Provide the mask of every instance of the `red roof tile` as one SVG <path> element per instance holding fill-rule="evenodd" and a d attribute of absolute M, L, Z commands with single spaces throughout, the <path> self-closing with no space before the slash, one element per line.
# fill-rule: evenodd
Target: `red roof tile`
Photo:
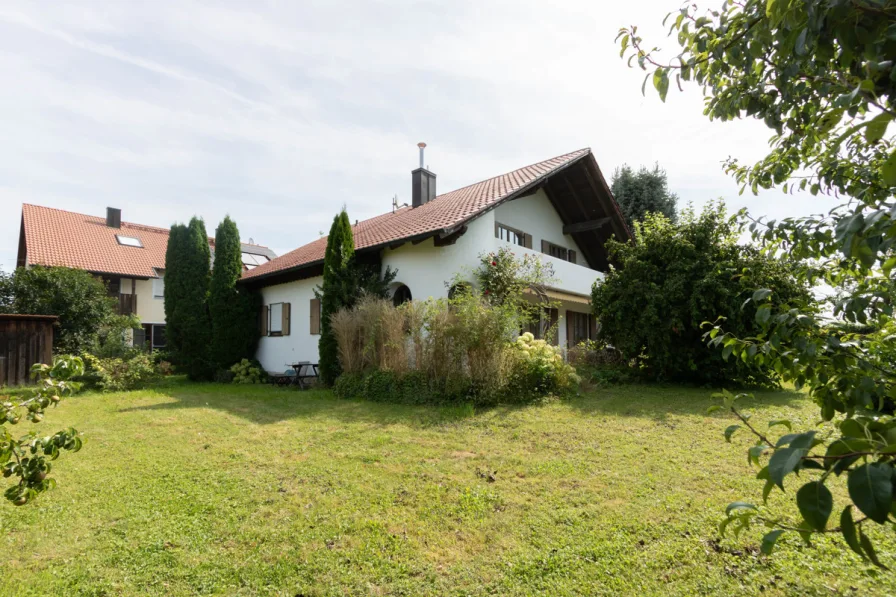
<path fill-rule="evenodd" d="M 104 218 L 24 203 L 22 211 L 28 263 L 32 265 L 59 266 L 86 270 L 92 272 L 144 278 L 156 277 L 155 268 L 164 269 L 169 229 L 122 222 L 120 228 L 108 227 Z M 138 238 L 143 246 L 137 247 L 123 245 L 118 242 L 116 235 Z"/>
<path fill-rule="evenodd" d="M 355 248 L 360 249 L 378 246 L 459 225 L 522 189 L 590 154 L 590 148 L 580 150 L 543 161 L 438 196 L 424 205 L 414 208 L 404 208 L 362 221 L 353 227 Z M 243 279 L 250 279 L 323 261 L 327 240 L 325 236 L 244 273 Z"/>

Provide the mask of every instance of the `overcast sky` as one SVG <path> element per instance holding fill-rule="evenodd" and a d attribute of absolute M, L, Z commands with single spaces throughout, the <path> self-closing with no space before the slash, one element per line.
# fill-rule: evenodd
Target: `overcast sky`
<path fill-rule="evenodd" d="M 441 2 L 196 2 L 159 0 L 152 2 L 4 2 L 0 8 L 0 268 L 14 267 L 22 202 L 103 216 L 107 206 L 120 207 L 125 221 L 166 227 L 197 214 L 204 217 L 210 234 L 226 213 L 236 219 L 242 235 L 283 253 L 318 237 L 344 203 L 353 221 L 389 211 L 392 195 L 410 201 L 410 172 L 417 164 L 417 141 L 428 142 L 426 160 L 442 192 L 589 145 L 608 180 L 617 166 L 658 163 L 668 171 L 671 187 L 686 203 L 724 197 L 732 208 L 747 206 L 754 215 L 782 216 L 815 213 L 831 207 L 820 199 L 771 193 L 739 197 L 737 185 L 722 172 L 721 163 L 729 154 L 749 161 L 763 155 L 771 132 L 757 122 L 711 123 L 703 116 L 700 90 L 671 91 L 665 105 L 652 93 L 641 96 L 642 71 L 627 68 L 614 41 L 618 28 L 635 22 L 662 47 L 673 48 L 659 24 L 667 12 L 680 6 L 676 0 L 530 2 L 481 0 Z"/>

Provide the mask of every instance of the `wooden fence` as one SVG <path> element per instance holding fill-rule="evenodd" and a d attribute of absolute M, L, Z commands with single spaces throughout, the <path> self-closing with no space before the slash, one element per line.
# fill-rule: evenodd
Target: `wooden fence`
<path fill-rule="evenodd" d="M 12 386 L 29 383 L 31 366 L 36 363 L 50 363 L 52 359 L 53 325 L 58 318 L 54 316 L 36 315 L 0 315 L 0 386 Z"/>

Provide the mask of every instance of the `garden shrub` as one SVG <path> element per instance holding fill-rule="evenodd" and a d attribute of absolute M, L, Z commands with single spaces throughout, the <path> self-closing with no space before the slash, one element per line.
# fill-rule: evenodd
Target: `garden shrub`
<path fill-rule="evenodd" d="M 503 393 L 506 401 L 522 401 L 535 399 L 548 395 L 566 393 L 578 385 L 580 379 L 572 366 L 563 360 L 561 349 L 539 339 L 535 339 L 532 333 L 526 332 L 519 337 L 516 342 L 510 344 L 508 352 L 510 359 L 510 376 L 507 387 Z"/>
<path fill-rule="evenodd" d="M 597 385 L 605 385 L 625 383 L 629 382 L 636 378 L 638 371 L 634 369 L 631 361 L 627 361 L 617 349 L 599 340 L 587 340 L 568 350 L 567 357 L 569 364 L 573 366 L 580 377 L 586 382 Z"/>
<path fill-rule="evenodd" d="M 595 282 L 592 293 L 592 309 L 600 324 L 599 338 L 617 348 L 625 359 L 638 361 L 638 374 L 651 381 L 764 385 L 776 385 L 777 375 L 773 369 L 740 359 L 725 359 L 721 352 L 706 350 L 704 322 L 724 318 L 726 328 L 743 337 L 753 336 L 760 331 L 756 301 L 748 301 L 756 288 L 774 289 L 775 296 L 783 302 L 812 302 L 808 290 L 793 274 L 800 266 L 790 260 L 762 254 L 754 247 L 738 244 L 746 222 L 743 212 L 729 218 L 723 204 L 710 203 L 699 215 L 692 209 L 684 210 L 677 224 L 660 215 L 649 214 L 635 226 L 635 240 L 626 242 L 608 241 L 607 248 L 614 266 L 603 281 Z"/>
<path fill-rule="evenodd" d="M 122 357 L 101 358 L 88 354 L 82 355 L 87 368 L 83 379 L 104 391 L 112 392 L 127 391 L 144 388 L 158 381 L 162 375 L 159 368 L 148 353 L 137 350 L 133 350 Z"/>
<path fill-rule="evenodd" d="M 258 384 L 267 382 L 267 375 L 258 361 L 243 359 L 229 369 L 233 375 L 232 382 L 236 384 Z"/>

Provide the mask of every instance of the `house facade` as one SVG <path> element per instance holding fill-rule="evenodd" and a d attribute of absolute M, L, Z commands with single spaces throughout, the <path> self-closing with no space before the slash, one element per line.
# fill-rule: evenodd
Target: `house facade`
<path fill-rule="evenodd" d="M 398 270 L 391 289 L 396 304 L 407 300 L 448 297 L 454 275 L 469 275 L 482 254 L 510 246 L 518 254 L 533 254 L 552 266 L 556 280 L 548 293 L 556 307 L 544 314 L 544 325 L 533 330 L 537 334 L 549 325 L 558 325 L 554 341 L 565 348 L 594 337 L 597 330 L 589 309 L 592 283 L 603 276 L 609 264 L 604 244 L 611 236 L 630 239 L 630 233 L 589 148 L 534 164 L 442 195 L 436 195 L 436 175 L 423 168 L 421 146 L 421 166 L 412 172 L 412 205 L 355 224 L 353 228 L 357 259 Z M 319 239 L 245 273 L 241 282 L 259 291 L 263 299 L 262 336 L 256 356 L 267 371 L 283 371 L 298 361 L 318 362 L 318 343 L 320 331 L 320 303 L 313 290 L 321 284 L 326 238 Z"/>
<path fill-rule="evenodd" d="M 160 350 L 166 346 L 164 299 L 164 272 L 169 230 L 121 221 L 121 209 L 108 208 L 105 218 L 34 205 L 23 204 L 17 267 L 44 266 L 58 266 L 85 270 L 103 279 L 107 284 L 109 294 L 117 299 L 119 314 L 136 314 L 141 322 L 142 330 L 134 335 L 134 344 Z M 242 247 L 244 267 L 247 271 L 276 257 L 270 249 L 259 245 L 244 243 Z M 211 251 L 214 252 L 214 239 L 209 239 Z"/>

